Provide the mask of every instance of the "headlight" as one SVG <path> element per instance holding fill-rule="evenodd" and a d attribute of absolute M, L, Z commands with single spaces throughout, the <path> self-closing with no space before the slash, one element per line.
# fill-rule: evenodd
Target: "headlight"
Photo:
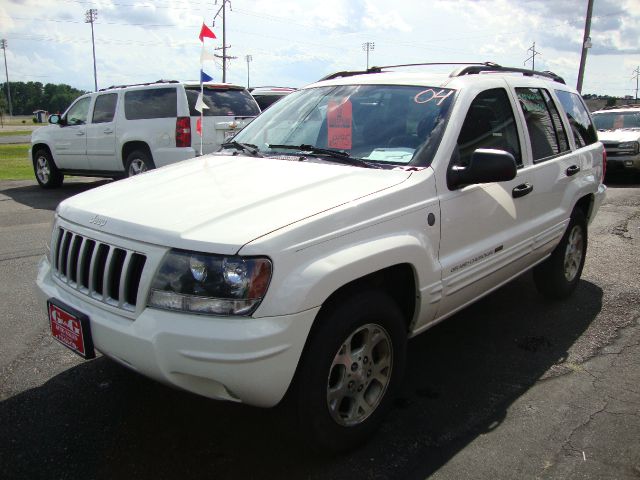
<path fill-rule="evenodd" d="M 634 141 L 631 141 L 627 142 L 621 142 L 618 146 L 619 150 L 622 150 L 627 151 L 631 153 L 636 154 L 639 152 L 640 148 L 639 142 Z"/>
<path fill-rule="evenodd" d="M 249 315 L 255 311 L 265 295 L 271 278 L 272 264 L 268 258 L 258 257 L 224 256 L 176 250 L 172 250 L 164 259 L 151 286 L 148 306 L 164 309 L 186 311 L 195 313 L 219 315 Z"/>

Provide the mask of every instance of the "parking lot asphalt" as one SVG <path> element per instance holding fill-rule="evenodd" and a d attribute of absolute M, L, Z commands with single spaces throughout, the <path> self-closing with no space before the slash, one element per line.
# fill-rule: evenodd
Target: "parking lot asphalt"
<path fill-rule="evenodd" d="M 50 338 L 44 307 L 34 284 L 38 262 L 46 250 L 53 210 L 61 199 L 106 182 L 75 178 L 56 191 L 43 191 L 32 181 L 0 181 L 0 360 L 0 479 L 76 478 L 355 479 L 536 479 L 640 479 L 640 261 L 640 186 L 623 180 L 609 182 L 608 198 L 589 230 L 589 250 L 582 281 L 572 298 L 560 303 L 544 301 L 536 292 L 529 273 L 409 342 L 408 368 L 401 393 L 380 432 L 369 443 L 348 455 L 329 457 L 309 451 L 293 429 L 287 404 L 268 410 L 212 401 L 165 387 L 125 369 L 103 357 L 85 362 Z"/>

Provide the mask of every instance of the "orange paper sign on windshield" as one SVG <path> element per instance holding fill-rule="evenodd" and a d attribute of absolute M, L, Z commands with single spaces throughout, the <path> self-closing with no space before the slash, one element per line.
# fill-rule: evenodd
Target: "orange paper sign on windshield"
<path fill-rule="evenodd" d="M 328 130 L 328 147 L 343 150 L 348 150 L 352 148 L 352 103 L 348 100 L 338 102 L 333 100 L 328 102 L 327 118 Z"/>

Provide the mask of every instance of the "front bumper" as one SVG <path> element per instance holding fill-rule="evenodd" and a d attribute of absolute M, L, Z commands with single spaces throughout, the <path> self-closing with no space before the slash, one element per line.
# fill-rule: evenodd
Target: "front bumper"
<path fill-rule="evenodd" d="M 146 308 L 133 320 L 91 303 L 72 291 L 56 283 L 52 277 L 48 260 L 44 257 L 40 262 L 37 283 L 43 298 L 43 311 L 46 299 L 53 297 L 89 316 L 94 347 L 105 355 L 146 376 L 200 395 L 216 399 L 236 401 L 263 407 L 274 406 L 282 399 L 291 382 L 308 334 L 319 307 L 296 314 L 262 318 L 240 317 L 216 317 L 172 312 Z"/>
<path fill-rule="evenodd" d="M 608 154 L 607 159 L 607 170 L 612 172 L 616 171 L 629 170 L 637 172 L 640 172 L 640 154 L 636 155 L 614 155 Z"/>

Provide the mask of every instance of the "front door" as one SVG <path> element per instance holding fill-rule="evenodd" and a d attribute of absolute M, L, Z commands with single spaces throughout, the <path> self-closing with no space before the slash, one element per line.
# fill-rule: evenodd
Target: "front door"
<path fill-rule="evenodd" d="M 87 120 L 91 99 L 90 95 L 78 99 L 67 111 L 63 117 L 59 130 L 54 137 L 53 143 L 54 153 L 54 159 L 57 167 L 61 169 L 78 170 L 84 170 L 89 169 L 87 156 L 86 127 Z"/>
<path fill-rule="evenodd" d="M 441 238 L 439 256 L 442 267 L 442 298 L 438 312 L 439 317 L 460 309 L 491 289 L 507 281 L 524 268 L 531 246 L 531 235 L 534 228 L 531 221 L 532 210 L 527 189 L 533 182 L 533 174 L 530 167 L 523 164 L 521 144 L 511 98 L 505 88 L 496 88 L 480 92 L 471 103 L 458 137 L 449 168 L 453 165 L 464 166 L 468 164 L 474 151 L 479 148 L 489 148 L 507 151 L 514 156 L 518 168 L 516 177 L 510 181 L 472 185 L 451 189 L 445 186 L 441 187 Z"/>

